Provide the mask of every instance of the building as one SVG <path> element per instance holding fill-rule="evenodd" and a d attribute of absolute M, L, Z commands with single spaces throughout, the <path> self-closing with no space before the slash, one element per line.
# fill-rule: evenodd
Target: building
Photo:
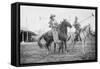
<path fill-rule="evenodd" d="M 34 32 L 26 30 L 20 30 L 20 42 L 33 42 L 37 40 L 31 36 L 36 36 L 38 35 L 34 33 Z"/>

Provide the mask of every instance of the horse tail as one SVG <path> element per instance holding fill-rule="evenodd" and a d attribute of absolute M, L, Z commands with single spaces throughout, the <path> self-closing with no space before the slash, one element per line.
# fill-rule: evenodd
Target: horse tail
<path fill-rule="evenodd" d="M 44 35 L 42 35 L 38 40 L 38 44 L 40 48 L 43 48 L 41 41 L 42 38 L 44 38 Z"/>

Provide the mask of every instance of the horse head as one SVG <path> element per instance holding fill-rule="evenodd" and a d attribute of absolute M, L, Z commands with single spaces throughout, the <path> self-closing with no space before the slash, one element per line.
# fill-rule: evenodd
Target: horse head
<path fill-rule="evenodd" d="M 68 22 L 65 18 L 62 22 L 62 23 L 64 26 L 72 28 L 72 26 L 70 22 Z"/>

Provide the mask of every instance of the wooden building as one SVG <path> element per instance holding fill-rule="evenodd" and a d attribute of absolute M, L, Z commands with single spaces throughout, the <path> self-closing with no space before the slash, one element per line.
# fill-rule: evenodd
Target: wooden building
<path fill-rule="evenodd" d="M 20 42 L 33 42 L 37 40 L 31 36 L 37 36 L 34 32 L 26 30 L 20 30 Z"/>

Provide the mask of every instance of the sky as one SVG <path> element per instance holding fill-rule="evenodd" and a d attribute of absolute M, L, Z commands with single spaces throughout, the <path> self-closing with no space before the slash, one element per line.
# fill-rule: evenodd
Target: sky
<path fill-rule="evenodd" d="M 21 25 L 21 29 L 29 30 L 37 33 L 43 33 L 49 30 L 50 30 L 48 22 L 49 22 L 50 18 L 51 13 L 52 14 L 55 14 L 56 15 L 56 19 L 59 24 L 63 19 L 67 19 L 71 24 L 73 24 L 75 20 L 75 16 L 79 17 L 78 18 L 78 20 L 79 22 L 83 20 L 83 22 L 79 23 L 81 24 L 81 27 L 83 27 L 87 25 L 89 23 L 91 26 L 92 30 L 95 30 L 95 18 L 96 17 L 90 17 L 89 19 L 85 20 L 83 19 L 85 19 L 89 17 L 93 12 L 94 16 L 95 16 L 95 10 L 85 9 L 68 8 L 62 8 L 50 7 L 46 7 L 32 6 L 21 6 L 20 13 L 21 11 L 21 23 L 20 21 Z M 73 28 L 69 29 L 71 28 L 68 28 L 68 31 L 74 32 L 75 31 L 74 26 Z"/>

